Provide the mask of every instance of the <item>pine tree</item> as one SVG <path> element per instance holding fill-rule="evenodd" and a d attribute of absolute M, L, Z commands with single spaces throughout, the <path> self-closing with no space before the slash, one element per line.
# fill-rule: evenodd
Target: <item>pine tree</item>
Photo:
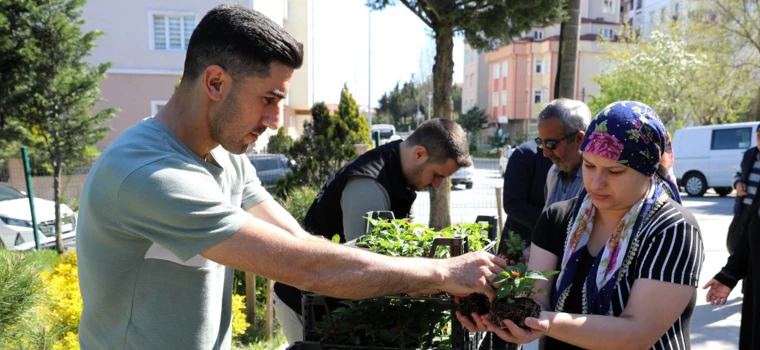
<path fill-rule="evenodd" d="M 54 179 L 54 200 L 56 204 L 56 217 L 55 228 L 58 252 L 62 253 L 64 248 L 61 239 L 61 218 L 62 186 L 62 172 L 97 156 L 96 143 L 104 138 L 108 128 L 102 123 L 114 117 L 115 110 L 109 107 L 93 114 L 93 109 L 100 100 L 99 84 L 105 77 L 109 64 L 105 63 L 94 65 L 85 62 L 95 45 L 95 40 L 103 34 L 95 31 L 83 33 L 81 27 L 83 23 L 81 9 L 85 0 L 6 0 L 4 3 L 17 10 L 4 13 L 6 17 L 20 16 L 28 26 L 15 40 L 27 40 L 26 48 L 21 53 L 23 65 L 20 69 L 25 76 L 24 83 L 15 89 L 17 106 L 15 114 L 7 117 L 17 121 L 32 134 L 33 138 L 25 142 L 35 148 L 52 168 Z"/>

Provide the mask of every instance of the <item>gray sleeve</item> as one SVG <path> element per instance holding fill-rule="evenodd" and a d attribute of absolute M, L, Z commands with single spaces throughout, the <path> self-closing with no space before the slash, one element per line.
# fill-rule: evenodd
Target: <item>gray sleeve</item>
<path fill-rule="evenodd" d="M 375 211 L 390 210 L 390 199 L 386 190 L 376 181 L 372 179 L 364 177 L 354 177 L 348 181 L 342 193 L 341 200 L 341 206 L 343 214 L 343 219 L 344 235 L 347 242 L 357 238 L 365 233 L 366 221 L 365 216 L 368 211 Z"/>

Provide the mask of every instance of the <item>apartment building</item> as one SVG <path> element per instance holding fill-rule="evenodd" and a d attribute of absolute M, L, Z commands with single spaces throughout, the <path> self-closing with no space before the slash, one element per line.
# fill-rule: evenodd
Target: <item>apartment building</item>
<path fill-rule="evenodd" d="M 634 28 L 637 28 L 642 35 L 648 36 L 653 28 L 655 28 L 659 25 L 664 25 L 668 19 L 677 19 L 687 14 L 686 4 L 687 6 L 687 0 L 622 0 L 621 7 L 621 16 L 620 21 Z"/>
<path fill-rule="evenodd" d="M 120 110 L 109 125 L 112 129 L 98 147 L 103 149 L 125 130 L 139 121 L 156 113 L 170 98 L 182 71 L 187 46 L 193 30 L 206 12 L 223 1 L 193 0 L 135 0 L 127 2 L 107 1 L 88 1 L 83 9 L 84 31 L 98 30 L 104 32 L 104 36 L 98 39 L 90 59 L 94 63 L 110 62 L 112 65 L 101 85 L 101 96 L 104 100 L 98 107 L 116 107 Z M 313 100 L 312 15 L 312 0 L 233 0 L 263 13 L 282 26 L 304 45 L 305 54 L 303 67 L 294 73 L 288 98 L 284 102 L 281 118 L 283 125 L 291 136 L 296 137 L 302 132 L 303 122 L 310 117 L 310 110 Z M 261 151 L 268 141 L 268 136 L 275 133 L 271 131 L 261 137 L 254 146 L 257 151 Z"/>
<path fill-rule="evenodd" d="M 477 107 L 486 110 L 489 105 L 489 92 L 487 83 L 489 75 L 489 66 L 485 61 L 485 53 L 480 52 L 472 48 L 465 42 L 464 53 L 464 57 L 462 91 L 462 108 L 461 113 L 463 114 L 473 107 Z"/>
<path fill-rule="evenodd" d="M 488 113 L 493 123 L 513 135 L 527 134 L 530 139 L 536 136 L 537 116 L 547 103 L 555 98 L 554 88 L 559 56 L 560 24 L 555 24 L 550 26 L 535 27 L 523 37 L 485 54 L 485 61 L 489 68 L 489 78 L 484 82 L 489 92 Z M 603 65 L 600 59 L 601 49 L 597 39 L 614 41 L 620 28 L 620 0 L 583 0 L 581 6 L 581 21 L 576 72 L 575 98 L 586 102 L 590 95 L 598 94 L 600 86 L 591 79 L 595 76 L 603 73 Z"/>

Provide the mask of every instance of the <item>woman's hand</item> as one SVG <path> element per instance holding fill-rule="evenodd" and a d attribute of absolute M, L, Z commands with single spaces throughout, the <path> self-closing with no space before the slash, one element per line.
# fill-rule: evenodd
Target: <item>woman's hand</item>
<path fill-rule="evenodd" d="M 529 343 L 547 334 L 551 325 L 551 321 L 547 312 L 541 312 L 540 318 L 526 318 L 525 323 L 528 329 L 525 329 L 518 326 L 512 321 L 507 319 L 503 320 L 503 322 L 507 329 L 502 329 L 491 323 L 488 316 L 483 316 L 481 320 L 483 324 L 487 326 L 487 330 L 492 332 L 504 340 L 511 343 L 522 344 Z"/>
<path fill-rule="evenodd" d="M 481 321 L 482 315 L 478 315 L 477 313 L 473 312 L 471 316 L 474 321 L 474 323 L 467 317 L 463 315 L 460 311 L 456 311 L 456 316 L 460 323 L 467 329 L 471 332 L 484 332 L 489 330 Z M 456 304 L 460 304 L 460 297 L 455 295 L 454 300 Z"/>
<path fill-rule="evenodd" d="M 721 305 L 725 304 L 728 297 L 732 289 L 718 281 L 712 278 L 702 289 L 709 289 L 707 293 L 706 300 L 711 305 Z"/>

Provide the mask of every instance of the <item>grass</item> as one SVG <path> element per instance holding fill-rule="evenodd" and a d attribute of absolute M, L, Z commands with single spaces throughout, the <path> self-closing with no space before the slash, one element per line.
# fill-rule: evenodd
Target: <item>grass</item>
<path fill-rule="evenodd" d="M 246 344 L 236 344 L 233 346 L 233 350 L 274 350 L 279 349 L 282 345 L 287 343 L 284 334 L 278 329 L 276 329 L 271 339 L 260 339 L 256 341 Z"/>

